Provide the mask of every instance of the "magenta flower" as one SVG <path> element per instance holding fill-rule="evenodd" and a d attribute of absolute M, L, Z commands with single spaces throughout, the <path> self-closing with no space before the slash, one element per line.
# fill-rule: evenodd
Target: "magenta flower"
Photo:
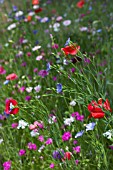
<path fill-rule="evenodd" d="M 20 149 L 19 154 L 19 156 L 21 156 L 25 155 L 26 151 L 24 149 Z"/>
<path fill-rule="evenodd" d="M 75 153 L 79 153 L 81 151 L 81 147 L 79 146 L 75 147 L 72 149 L 77 152 Z"/>
<path fill-rule="evenodd" d="M 18 124 L 19 123 L 12 123 L 11 127 L 12 125 L 12 128 L 17 128 Z"/>
<path fill-rule="evenodd" d="M 31 96 L 26 96 L 25 99 L 26 101 L 30 101 L 31 100 Z"/>
<path fill-rule="evenodd" d="M 37 148 L 36 144 L 29 142 L 31 143 L 27 143 L 29 144 L 27 145 L 29 150 L 37 150 Z"/>
<path fill-rule="evenodd" d="M 64 141 L 68 141 L 71 137 L 71 133 L 69 132 L 65 132 L 62 136 L 62 140 Z"/>
<path fill-rule="evenodd" d="M 11 161 L 8 161 L 3 163 L 4 170 L 10 170 L 11 166 Z"/>
<path fill-rule="evenodd" d="M 75 160 L 75 164 L 78 165 L 79 161 L 80 160 Z"/>
<path fill-rule="evenodd" d="M 38 139 L 41 143 L 42 142 L 44 141 L 44 137 L 42 135 L 38 137 Z"/>
<path fill-rule="evenodd" d="M 46 142 L 45 141 L 46 145 L 49 145 L 53 143 L 53 142 L 52 138 L 48 138 Z"/>
<path fill-rule="evenodd" d="M 54 166 L 54 163 L 51 163 L 50 166 L 51 169 L 54 168 L 55 164 Z"/>
<path fill-rule="evenodd" d="M 48 75 L 48 72 L 45 70 L 40 70 L 38 74 L 40 76 L 43 78 Z"/>

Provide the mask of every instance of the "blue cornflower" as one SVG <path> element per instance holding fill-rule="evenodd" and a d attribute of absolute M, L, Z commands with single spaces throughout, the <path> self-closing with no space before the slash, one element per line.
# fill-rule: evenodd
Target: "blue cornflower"
<path fill-rule="evenodd" d="M 33 30 L 33 34 L 35 34 L 35 36 L 38 32 L 38 30 Z"/>
<path fill-rule="evenodd" d="M 97 123 L 93 122 L 86 125 L 86 131 L 91 130 L 93 130 L 96 124 Z"/>
<path fill-rule="evenodd" d="M 70 37 L 69 37 L 64 46 L 68 46 L 70 42 Z"/>
<path fill-rule="evenodd" d="M 2 84 L 7 85 L 9 82 L 9 80 L 7 80 Z"/>
<path fill-rule="evenodd" d="M 83 129 L 82 131 L 78 132 L 75 136 L 75 138 L 81 137 L 83 135 L 84 131 Z"/>
<path fill-rule="evenodd" d="M 51 66 L 49 62 L 46 64 L 47 69 L 45 70 L 48 71 L 51 69 Z"/>
<path fill-rule="evenodd" d="M 61 93 L 62 91 L 62 84 L 58 83 L 57 86 L 57 93 Z"/>

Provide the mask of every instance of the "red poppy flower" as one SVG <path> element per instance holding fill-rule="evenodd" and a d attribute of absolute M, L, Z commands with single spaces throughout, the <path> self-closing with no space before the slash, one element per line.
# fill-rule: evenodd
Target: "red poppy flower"
<path fill-rule="evenodd" d="M 73 45 L 67 46 L 63 48 L 60 49 L 66 54 L 64 55 L 70 55 L 68 54 L 72 55 L 76 55 L 80 49 L 80 46 L 76 45 L 74 47 L 74 43 Z"/>
<path fill-rule="evenodd" d="M 6 101 L 5 112 L 7 114 L 17 114 L 19 112 L 19 108 L 17 107 L 16 107 L 18 103 L 17 102 L 17 101 L 13 99 L 9 99 Z"/>
<path fill-rule="evenodd" d="M 38 5 L 39 4 L 39 0 L 32 0 L 32 5 Z"/>
<path fill-rule="evenodd" d="M 85 2 L 84 0 L 80 0 L 76 5 L 78 8 L 82 8 L 84 6 Z"/>
<path fill-rule="evenodd" d="M 42 8 L 39 8 L 35 10 L 35 13 L 38 13 L 42 11 Z"/>
<path fill-rule="evenodd" d="M 98 101 L 98 104 L 96 101 L 92 101 L 88 106 L 88 109 L 90 112 L 89 118 L 93 117 L 94 118 L 99 118 L 97 119 L 102 118 L 105 116 L 104 110 L 103 112 L 102 108 L 103 106 L 103 110 L 104 109 L 111 112 L 112 111 L 110 107 L 110 104 L 107 98 L 103 105 L 101 97 Z"/>
<path fill-rule="evenodd" d="M 14 73 L 10 74 L 6 77 L 6 80 L 14 80 L 18 78 L 18 76 Z"/>
<path fill-rule="evenodd" d="M 70 160 L 71 158 L 71 152 L 65 152 L 64 157 L 64 159 L 66 159 Z"/>

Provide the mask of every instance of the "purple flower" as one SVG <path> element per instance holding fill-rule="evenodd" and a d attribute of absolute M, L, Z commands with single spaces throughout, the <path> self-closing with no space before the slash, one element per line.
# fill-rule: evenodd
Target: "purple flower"
<path fill-rule="evenodd" d="M 80 160 L 75 160 L 75 164 L 78 165 L 79 161 Z"/>
<path fill-rule="evenodd" d="M 64 157 L 64 153 L 65 154 L 63 150 L 61 149 L 57 150 L 52 152 L 54 153 L 52 155 L 54 159 L 59 159 L 59 160 Z"/>
<path fill-rule="evenodd" d="M 75 145 L 79 142 L 76 140 L 74 140 L 73 143 Z"/>
<path fill-rule="evenodd" d="M 111 145 L 108 147 L 112 150 L 113 150 L 113 146 Z"/>
<path fill-rule="evenodd" d="M 26 101 L 30 101 L 31 100 L 31 96 L 26 96 L 25 99 Z"/>
<path fill-rule="evenodd" d="M 86 125 L 86 131 L 91 130 L 93 130 L 96 124 L 97 123 L 93 122 Z"/>
<path fill-rule="evenodd" d="M 61 93 L 62 91 L 62 84 L 58 83 L 60 84 L 57 84 L 57 93 Z"/>
<path fill-rule="evenodd" d="M 81 137 L 83 135 L 84 131 L 83 129 L 82 131 L 78 132 L 75 136 L 75 138 Z"/>
<path fill-rule="evenodd" d="M 19 156 L 21 156 L 25 155 L 26 151 L 24 149 L 20 149 L 19 154 Z"/>
<path fill-rule="evenodd" d="M 40 70 L 38 74 L 40 76 L 43 78 L 48 75 L 48 72 L 45 70 Z"/>
<path fill-rule="evenodd" d="M 71 137 L 71 133 L 69 132 L 65 132 L 62 136 L 62 140 L 64 141 L 68 141 Z"/>

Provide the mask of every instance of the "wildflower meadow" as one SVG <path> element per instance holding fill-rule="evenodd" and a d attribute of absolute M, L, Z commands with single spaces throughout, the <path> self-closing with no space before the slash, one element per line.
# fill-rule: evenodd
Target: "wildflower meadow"
<path fill-rule="evenodd" d="M 113 9 L 112 0 L 17 0 L 0 0 L 0 170 L 48 170 L 52 169 L 57 170 L 113 170 L 113 89 Z"/>

